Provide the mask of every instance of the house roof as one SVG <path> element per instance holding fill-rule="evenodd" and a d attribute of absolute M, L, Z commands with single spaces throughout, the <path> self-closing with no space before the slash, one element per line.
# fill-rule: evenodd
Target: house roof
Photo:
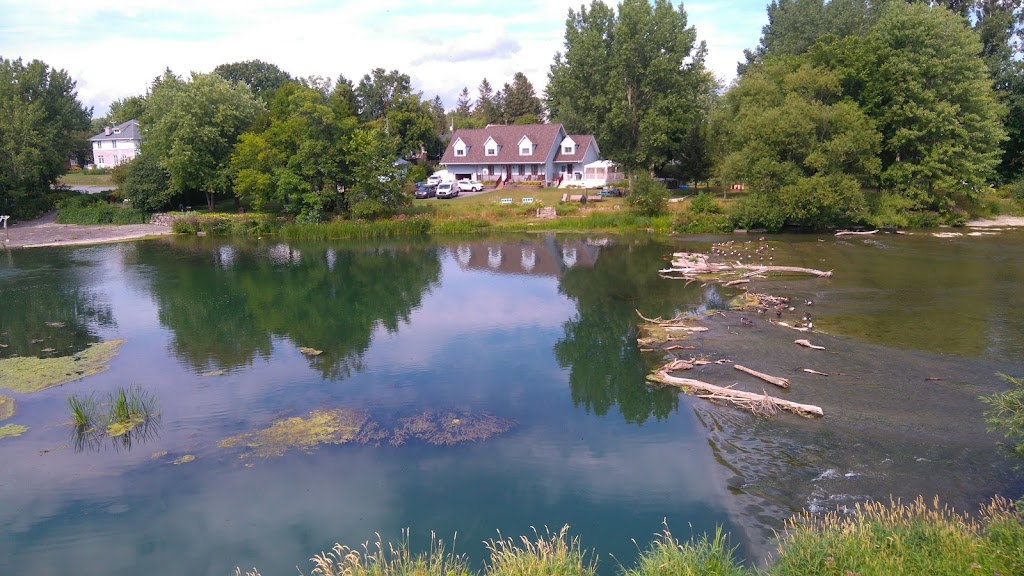
<path fill-rule="evenodd" d="M 592 145 L 596 147 L 596 141 L 592 135 L 568 135 L 576 144 L 574 154 L 564 154 L 560 146 L 554 160 L 557 163 L 569 163 L 580 162 L 583 160 L 588 149 Z"/>
<path fill-rule="evenodd" d="M 561 124 L 534 124 L 514 126 L 494 125 L 479 129 L 460 129 L 455 131 L 440 163 L 447 165 L 480 164 L 518 164 L 545 163 L 550 154 L 552 147 L 558 145 L 561 140 L 560 136 L 564 131 Z M 520 156 L 518 146 L 524 135 L 536 146 L 536 150 L 530 156 Z M 484 144 L 490 136 L 499 146 L 497 156 L 486 156 Z M 455 157 L 454 145 L 461 139 L 467 147 L 467 155 Z"/>
<path fill-rule="evenodd" d="M 109 135 L 104 131 L 88 139 L 91 141 L 121 140 L 127 139 L 134 140 L 141 140 L 141 134 L 137 120 L 133 119 L 113 127 Z"/>

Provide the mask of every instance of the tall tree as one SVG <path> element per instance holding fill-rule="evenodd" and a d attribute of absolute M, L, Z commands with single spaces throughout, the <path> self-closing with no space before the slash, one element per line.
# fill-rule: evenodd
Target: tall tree
<path fill-rule="evenodd" d="M 686 145 L 694 116 L 700 113 L 697 107 L 707 100 L 702 96 L 714 89 L 714 78 L 704 67 L 705 45 L 696 43 L 696 30 L 687 24 L 687 16 L 682 6 L 676 8 L 667 0 L 623 0 L 617 12 L 599 0 L 593 0 L 589 10 L 582 6 L 579 12 L 570 10 L 566 25 L 565 52 L 556 54 L 550 73 L 546 97 L 548 109 L 552 118 L 565 124 L 571 133 L 594 133 L 607 155 L 631 170 L 655 170 L 679 156 Z"/>
<path fill-rule="evenodd" d="M 66 71 L 51 68 L 39 59 L 26 64 L 21 59 L 11 60 L 0 58 L 0 214 L 14 214 L 23 196 L 46 192 L 65 171 L 69 155 L 83 147 L 82 138 L 90 126 L 91 109 L 85 108 L 78 99 L 75 83 Z"/>
<path fill-rule="evenodd" d="M 397 143 L 392 137 L 378 130 L 359 129 L 355 132 L 348 144 L 348 152 L 352 162 L 354 183 L 349 194 L 352 213 L 355 217 L 370 218 L 391 215 L 400 207 L 408 203 L 409 199 L 402 191 L 403 183 L 399 170 L 394 164 L 397 152 Z"/>
<path fill-rule="evenodd" d="M 464 87 L 460 93 L 457 103 L 455 113 L 461 118 L 468 118 L 472 112 L 472 100 L 469 94 L 468 87 Z"/>
<path fill-rule="evenodd" d="M 472 114 L 484 124 L 491 124 L 500 122 L 500 107 L 493 89 L 489 81 L 485 77 L 481 82 L 478 88 L 478 97 L 476 106 Z"/>
<path fill-rule="evenodd" d="M 502 91 L 502 113 L 504 121 L 509 124 L 522 123 L 539 123 L 543 116 L 543 107 L 541 101 L 537 96 L 532 84 L 523 72 L 516 72 L 511 85 L 506 83 Z"/>
<path fill-rule="evenodd" d="M 237 196 L 253 196 L 253 203 L 257 210 L 271 201 L 278 202 L 305 221 L 320 221 L 339 203 L 338 189 L 347 182 L 348 168 L 343 144 L 356 128 L 356 119 L 343 106 L 340 114 L 331 104 L 330 97 L 315 89 L 292 82 L 278 90 L 271 105 L 271 121 L 265 131 L 241 134 L 230 160 Z"/>
<path fill-rule="evenodd" d="M 852 36 L 840 43 L 822 45 L 813 58 L 839 71 L 843 78 L 844 92 L 856 100 L 875 122 L 883 137 L 881 152 L 881 185 L 917 202 L 921 208 L 944 210 L 957 198 L 975 199 L 998 165 L 1001 155 L 1000 145 L 1006 136 L 1002 124 L 1004 111 L 995 98 L 987 67 L 980 56 L 981 44 L 964 19 L 949 11 L 916 4 L 891 3 L 866 36 Z"/>
<path fill-rule="evenodd" d="M 137 120 L 143 116 L 145 109 L 145 97 L 136 95 L 127 97 L 113 101 L 110 106 L 107 118 L 109 125 L 118 125 L 131 120 Z"/>
<path fill-rule="evenodd" d="M 171 189 L 177 192 L 199 191 L 205 194 L 209 210 L 213 209 L 215 198 L 231 192 L 231 173 L 229 160 L 237 139 L 253 122 L 264 107 L 248 89 L 238 84 L 233 84 L 216 74 L 194 74 L 187 83 L 167 73 L 153 88 L 147 102 L 146 111 L 142 121 L 147 148 L 159 158 L 160 164 L 168 173 Z"/>
<path fill-rule="evenodd" d="M 242 82 L 258 97 L 265 101 L 269 100 L 272 93 L 288 82 L 292 80 L 292 76 L 275 65 L 259 60 L 250 60 L 246 61 L 219 65 L 212 72 L 231 82 Z"/>
<path fill-rule="evenodd" d="M 371 73 L 364 75 L 355 89 L 355 93 L 359 107 L 360 118 L 365 122 L 376 120 L 385 117 L 396 102 L 404 97 L 412 94 L 410 77 L 396 70 L 386 71 L 382 68 L 376 68 Z"/>

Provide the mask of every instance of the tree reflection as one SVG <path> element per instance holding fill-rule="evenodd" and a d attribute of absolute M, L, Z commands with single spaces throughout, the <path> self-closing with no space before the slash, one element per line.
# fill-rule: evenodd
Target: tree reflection
<path fill-rule="evenodd" d="M 324 352 L 308 361 L 328 379 L 342 378 L 361 368 L 360 360 L 378 326 L 393 332 L 419 306 L 424 293 L 440 280 L 440 262 L 436 249 L 393 245 L 332 247 L 326 244 L 222 245 L 177 240 L 165 246 L 147 246 L 141 261 L 153 267 L 153 291 L 160 310 L 160 322 L 174 331 L 174 353 L 200 371 L 211 368 L 229 369 L 251 363 L 257 356 L 270 356 L 272 337 L 288 338 L 298 346 L 309 346 Z"/>
<path fill-rule="evenodd" d="M 645 379 L 649 370 L 636 345 L 636 308 L 640 307 L 656 315 L 670 312 L 680 297 L 678 287 L 658 277 L 662 256 L 670 251 L 670 247 L 648 243 L 632 244 L 624 243 L 603 248 L 595 265 L 589 268 L 577 267 L 568 269 L 560 280 L 560 291 L 577 302 L 577 317 L 564 324 L 565 336 L 555 346 L 555 355 L 561 366 L 570 369 L 570 388 L 575 404 L 603 416 L 616 404 L 627 422 L 641 424 L 651 417 L 663 419 L 677 409 L 679 395 L 670 390 L 646 387 Z M 700 291 L 693 291 L 695 302 L 700 300 Z"/>
<path fill-rule="evenodd" d="M 114 324 L 110 305 L 95 293 L 85 272 L 92 268 L 89 262 L 75 262 L 72 252 L 65 250 L 46 250 L 23 254 L 13 253 L 4 261 L 6 265 L 0 268 L 0 358 L 23 356 L 69 355 L 80 351 L 99 340 L 94 328 Z"/>

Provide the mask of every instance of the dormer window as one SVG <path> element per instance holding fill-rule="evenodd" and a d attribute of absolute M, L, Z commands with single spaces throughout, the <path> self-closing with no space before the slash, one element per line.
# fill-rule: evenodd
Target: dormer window
<path fill-rule="evenodd" d="M 497 154 L 497 148 L 495 147 L 488 147 L 486 150 L 486 155 L 489 156 L 496 156 Z"/>
<path fill-rule="evenodd" d="M 458 156 L 465 156 L 465 152 L 466 152 L 464 148 L 456 148 L 455 151 L 455 155 Z"/>
<path fill-rule="evenodd" d="M 453 144 L 454 155 L 458 157 L 465 157 L 466 155 L 467 147 L 464 141 L 460 138 Z"/>
<path fill-rule="evenodd" d="M 529 146 L 521 148 L 520 154 L 523 155 L 531 155 L 532 153 L 532 147 Z"/>
<path fill-rule="evenodd" d="M 518 144 L 521 156 L 529 156 L 533 154 L 535 147 L 532 142 L 528 137 L 524 136 L 519 142 Z"/>
<path fill-rule="evenodd" d="M 562 153 L 570 155 L 575 153 L 576 145 L 575 141 L 571 138 L 567 136 L 563 139 L 561 143 L 561 147 Z"/>
<path fill-rule="evenodd" d="M 572 154 L 574 153 L 574 149 L 573 145 L 567 145 L 563 147 L 563 153 L 568 154 Z"/>
<path fill-rule="evenodd" d="M 497 156 L 499 147 L 494 139 L 489 137 L 485 143 L 485 156 Z"/>

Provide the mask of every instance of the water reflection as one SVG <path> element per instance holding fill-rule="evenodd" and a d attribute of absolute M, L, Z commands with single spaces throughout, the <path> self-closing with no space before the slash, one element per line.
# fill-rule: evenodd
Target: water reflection
<path fill-rule="evenodd" d="M 507 274 L 520 274 L 540 276 L 560 277 L 574 267 L 594 267 L 606 242 L 575 237 L 557 237 L 553 235 L 546 235 L 540 242 L 534 237 L 492 239 L 471 243 L 461 243 L 454 248 L 454 256 L 462 269 L 471 270 L 490 271 Z"/>
<path fill-rule="evenodd" d="M 0 265 L 0 300 L 3 304 L 3 311 L 0 315 L 0 357 L 64 355 L 77 353 L 98 340 L 97 328 L 114 325 L 110 304 L 94 291 L 92 275 L 97 272 L 98 263 L 92 260 L 88 251 L 78 253 L 56 250 L 39 250 L 30 252 L 8 252 L 7 257 Z"/>
<path fill-rule="evenodd" d="M 270 357 L 273 337 L 289 338 L 296 346 L 309 346 L 324 352 L 307 361 L 327 379 L 343 378 L 361 369 L 361 357 L 378 325 L 393 333 L 420 304 L 424 294 L 440 280 L 440 262 L 436 250 L 397 246 L 359 246 L 343 249 L 304 243 L 301 249 L 282 242 L 271 246 L 256 244 L 219 245 L 205 241 L 179 241 L 139 245 L 139 262 L 151 268 L 150 284 L 159 309 L 160 322 L 174 332 L 172 347 L 176 355 L 199 371 L 214 369 L 229 370 L 251 364 L 256 357 Z"/>

